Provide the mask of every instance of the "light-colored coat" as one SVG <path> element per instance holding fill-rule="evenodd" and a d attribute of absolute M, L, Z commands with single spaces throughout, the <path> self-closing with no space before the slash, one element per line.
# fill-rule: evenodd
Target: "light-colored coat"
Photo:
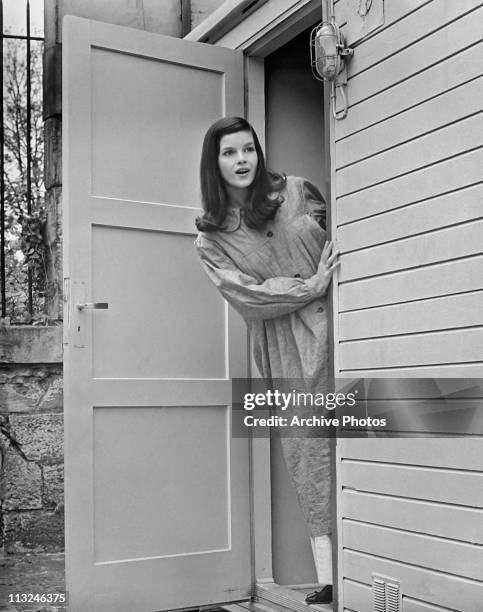
<path fill-rule="evenodd" d="M 328 393 L 328 354 L 326 298 L 316 296 L 311 278 L 316 272 L 327 233 L 319 223 L 325 221 L 325 202 L 316 188 L 303 178 L 287 177 L 285 188 L 280 192 L 284 199 L 273 220 L 268 221 L 263 229 L 250 229 L 244 222 L 243 211 L 238 208 L 229 208 L 224 230 L 200 233 L 195 242 L 196 247 L 204 268 L 211 280 L 227 300 L 244 317 L 250 331 L 255 362 L 262 376 L 284 392 L 293 390 L 316 393 Z M 303 513 L 314 537 L 330 532 L 329 502 L 330 492 L 330 473 L 329 440 L 319 437 L 282 437 L 282 446 L 285 458 Z M 297 429 L 300 436 L 315 432 L 307 430 Z M 309 415 L 313 414 L 314 408 L 308 408 Z"/>

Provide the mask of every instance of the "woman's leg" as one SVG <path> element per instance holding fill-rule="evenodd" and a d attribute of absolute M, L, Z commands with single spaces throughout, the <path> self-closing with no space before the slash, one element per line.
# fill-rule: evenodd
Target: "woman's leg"
<path fill-rule="evenodd" d="M 331 506 L 330 502 L 331 490 L 331 473 L 330 442 L 329 438 L 295 438 L 287 437 L 281 439 L 283 455 L 303 514 L 307 523 L 310 532 L 313 537 L 324 536 L 331 532 Z"/>
<path fill-rule="evenodd" d="M 311 541 L 318 583 L 323 585 L 328 584 L 332 584 L 332 544 L 330 534 L 313 537 L 311 537 Z"/>
<path fill-rule="evenodd" d="M 306 603 L 328 603 L 332 601 L 332 550 L 330 534 L 331 520 L 331 491 L 332 487 L 331 462 L 331 444 L 329 438 L 282 438 L 282 446 L 284 457 L 296 491 L 299 503 L 311 533 L 311 541 L 318 583 L 325 586 L 320 590 L 307 596 Z"/>

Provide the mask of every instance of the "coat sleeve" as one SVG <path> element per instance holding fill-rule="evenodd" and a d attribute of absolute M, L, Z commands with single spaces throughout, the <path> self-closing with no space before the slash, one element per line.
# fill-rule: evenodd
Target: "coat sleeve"
<path fill-rule="evenodd" d="M 263 282 L 259 282 L 253 277 L 242 272 L 228 256 L 218 244 L 204 239 L 201 243 L 198 239 L 195 244 L 204 269 L 208 276 L 224 297 L 242 316 L 246 320 L 272 319 L 295 311 L 319 297 L 312 278 L 305 280 L 300 278 L 282 277 L 270 278 Z"/>
<path fill-rule="evenodd" d="M 305 179 L 302 179 L 302 192 L 305 204 L 306 211 L 315 219 L 324 230 L 326 230 L 326 203 L 324 198 L 315 185 Z"/>

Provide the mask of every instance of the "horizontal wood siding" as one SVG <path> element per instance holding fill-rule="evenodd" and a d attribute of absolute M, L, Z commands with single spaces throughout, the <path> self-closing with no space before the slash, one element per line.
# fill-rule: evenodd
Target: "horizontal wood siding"
<path fill-rule="evenodd" d="M 349 74 L 350 90 L 350 104 L 354 105 L 370 97 L 374 98 L 373 103 L 377 104 L 376 96 L 380 92 L 393 86 L 397 83 L 410 78 L 416 73 L 427 69 L 427 79 L 431 79 L 431 68 L 433 64 L 446 60 L 463 49 L 481 41 L 481 33 L 475 25 L 481 18 L 481 0 L 461 0 L 449 3 L 441 0 L 433 0 L 411 14 L 357 45 L 357 51 L 352 59 Z M 388 0 L 385 5 L 389 7 L 393 0 Z M 424 100 L 424 89 L 420 95 Z"/>
<path fill-rule="evenodd" d="M 366 440 L 368 439 L 354 439 L 344 445 L 344 457 L 348 460 L 352 459 L 356 460 L 400 464 L 408 464 L 408 457 L 411 461 L 409 465 L 415 465 L 428 467 L 447 468 L 458 470 L 470 470 L 483 472 L 482 439 L 452 439 L 454 440 L 429 438 L 422 445 L 420 440 L 414 439 L 380 439 Z"/>
<path fill-rule="evenodd" d="M 349 610 L 356 610 L 360 612 L 373 612 L 373 601 L 372 590 L 366 585 L 354 582 L 346 579 L 344 582 L 344 590 L 345 594 L 344 605 L 344 611 Z"/>
<path fill-rule="evenodd" d="M 407 533 L 399 530 L 369 525 L 347 520 L 344 526 L 344 536 L 346 548 L 385 558 L 394 558 L 394 552 L 397 551 L 397 559 L 401 562 L 413 565 L 428 567 L 438 571 L 476 580 L 481 579 L 481 569 L 483 565 L 483 547 L 442 538 L 421 534 Z"/>
<path fill-rule="evenodd" d="M 345 550 L 343 554 L 347 577 L 352 580 L 364 583 L 371 583 L 373 572 L 390 577 L 397 577 L 404 586 L 404 590 L 407 596 L 428 603 L 439 605 L 463 612 L 481 612 L 481 603 L 483 599 L 483 586 L 481 582 L 439 572 L 408 564 L 350 550 Z"/>
<path fill-rule="evenodd" d="M 450 159 L 445 159 L 433 165 L 423 166 L 409 174 L 398 176 L 389 181 L 373 185 L 369 185 L 366 189 L 338 198 L 337 207 L 337 223 L 346 224 L 367 217 L 385 213 L 389 211 L 443 195 L 452 191 L 462 190 L 472 185 L 481 183 L 481 164 L 483 164 L 483 146 Z M 352 244 L 342 244 L 343 249 L 350 249 Z M 369 175 L 368 183 L 372 180 Z"/>
<path fill-rule="evenodd" d="M 477 0 L 450 2 L 443 0 L 386 0 L 384 24 L 364 38 L 355 38 L 355 1 L 341 0 L 336 3 L 336 16 L 355 51 L 348 68 L 348 117 L 332 124 L 333 229 L 342 255 L 336 290 L 335 374 L 362 377 L 483 377 L 483 110 L 483 1 Z M 404 612 L 481 612 L 483 608 L 483 461 L 480 412 L 482 400 L 479 396 L 457 404 L 476 416 L 470 425 L 459 418 L 457 410 L 447 410 L 447 420 L 432 429 L 436 437 L 338 439 L 339 577 L 342 610 L 349 612 L 373 612 L 372 578 L 374 572 L 400 581 Z M 432 408 L 424 398 L 413 397 L 405 403 L 420 417 L 413 420 L 411 431 L 424 431 Z M 460 430 L 472 435 L 464 439 L 450 438 Z"/>
<path fill-rule="evenodd" d="M 481 70 L 479 63 L 483 49 L 483 42 L 476 42 L 467 48 L 466 46 L 456 53 L 402 81 L 394 83 L 391 88 L 377 92 L 377 104 L 370 98 L 354 105 L 352 97 L 349 101 L 351 108 L 357 106 L 357 113 L 350 113 L 337 127 L 337 141 L 384 121 L 390 116 L 395 118 L 404 111 L 409 112 L 414 108 L 448 92 L 480 76 Z"/>
<path fill-rule="evenodd" d="M 335 4 L 340 23 L 348 22 L 349 44 L 353 41 L 355 52 L 348 69 L 349 114 L 345 120 L 333 122 L 333 161 L 337 241 L 341 253 L 341 267 L 338 275 L 336 372 L 361 375 L 388 372 L 391 375 L 415 373 L 422 368 L 444 368 L 445 375 L 461 375 L 469 366 L 473 372 L 483 372 L 483 3 L 481 0 L 464 0 L 450 4 L 441 0 L 404 2 L 385 1 L 385 24 L 364 39 L 351 41 L 351 11 L 355 5 L 347 0 Z"/>
<path fill-rule="evenodd" d="M 359 491 L 364 491 L 386 495 L 392 495 L 408 497 L 413 499 L 437 501 L 442 500 L 441 491 L 445 491 L 444 498 L 445 503 L 457 504 L 472 507 L 477 506 L 483 508 L 483 476 L 482 472 L 454 470 L 444 468 L 425 468 L 415 466 L 367 463 L 363 461 L 343 460 L 341 475 L 345 487 Z M 481 568 L 483 568 L 483 558 L 481 558 Z"/>
<path fill-rule="evenodd" d="M 414 302 L 410 302 L 400 305 L 385 306 L 378 308 L 373 308 L 368 311 L 357 311 L 348 313 L 341 317 L 341 342 L 353 339 L 368 338 L 426 331 L 431 328 L 438 331 L 458 327 L 465 327 L 478 326 L 481 322 L 483 307 L 483 292 L 479 291 Z"/>
<path fill-rule="evenodd" d="M 478 184 L 464 189 L 390 211 L 385 214 L 359 220 L 340 226 L 338 237 L 340 241 L 350 245 L 354 251 L 370 246 L 390 242 L 459 224 L 477 220 L 482 217 L 483 184 Z"/>
<path fill-rule="evenodd" d="M 402 114 L 398 114 L 391 118 L 391 127 L 389 131 L 384 122 L 380 122 L 339 140 L 336 145 L 336 156 L 341 168 L 345 168 L 360 161 L 415 139 L 425 138 L 417 143 L 430 142 L 429 133 L 438 130 L 443 130 L 438 136 L 447 139 L 450 133 L 443 129 L 454 124 L 462 129 L 465 124 L 459 126 L 459 122 L 472 115 L 476 115 L 479 122 L 478 114 L 482 111 L 480 101 L 483 96 L 483 77 L 479 76 L 473 80 L 452 89 L 440 95 L 436 109 L 433 99 L 426 100 Z M 462 91 L 469 98 L 461 105 Z M 410 150 L 408 145 L 405 150 Z"/>
<path fill-rule="evenodd" d="M 366 523 L 370 523 L 402 530 L 415 532 L 483 545 L 482 516 L 482 510 L 462 506 L 408 499 L 395 496 L 388 496 L 350 490 L 344 490 L 342 497 L 342 507 L 344 520 L 351 519 Z M 398 558 L 396 549 L 392 558 Z"/>
<path fill-rule="evenodd" d="M 361 158 L 345 166 L 340 166 L 337 172 L 337 195 L 341 197 L 413 172 L 423 167 L 435 164 L 481 146 L 481 130 L 483 126 L 483 113 L 478 113 L 467 118 L 435 131 L 386 150 L 380 149 L 377 153 L 363 159 Z"/>
<path fill-rule="evenodd" d="M 483 277 L 481 270 L 483 263 L 483 255 L 477 255 L 442 263 L 438 263 L 378 277 L 366 278 L 339 285 L 339 312 L 343 312 L 392 304 L 430 299 L 435 297 L 448 295 L 449 290 L 454 295 L 483 289 Z"/>

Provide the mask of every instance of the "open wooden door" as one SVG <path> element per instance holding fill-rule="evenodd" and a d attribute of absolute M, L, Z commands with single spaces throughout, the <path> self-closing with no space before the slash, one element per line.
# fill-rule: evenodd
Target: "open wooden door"
<path fill-rule="evenodd" d="M 246 326 L 216 293 L 201 270 L 194 250 L 194 219 L 199 213 L 198 167 L 202 138 L 207 126 L 222 115 L 243 115 L 242 53 L 67 16 L 63 36 L 64 143 L 65 377 L 66 551 L 67 581 L 71 612 L 149 612 L 247 599 L 251 592 L 249 478 L 248 439 L 231 439 L 231 377 L 246 377 Z M 92 307 L 100 301 L 108 304 L 108 309 Z"/>
<path fill-rule="evenodd" d="M 483 160 L 482 67 L 483 7 L 480 0 L 449 2 L 419 0 L 371 2 L 340 1 L 335 3 L 336 18 L 355 54 L 348 67 L 348 116 L 331 124 L 332 202 L 332 232 L 342 253 L 340 271 L 334 285 L 335 376 L 362 378 L 475 378 L 483 376 L 483 207 L 481 169 Z M 470 429 L 463 421 L 453 428 L 422 428 L 419 438 L 363 439 L 338 439 L 337 472 L 339 603 L 337 610 L 425 612 L 448 609 L 475 612 L 481 609 L 483 599 L 481 514 L 483 508 L 481 442 L 475 420 Z M 427 397 L 401 397 L 401 409 L 419 411 Z M 481 399 L 476 392 L 464 407 L 481 407 Z M 462 477 L 469 479 L 461 490 Z"/>

